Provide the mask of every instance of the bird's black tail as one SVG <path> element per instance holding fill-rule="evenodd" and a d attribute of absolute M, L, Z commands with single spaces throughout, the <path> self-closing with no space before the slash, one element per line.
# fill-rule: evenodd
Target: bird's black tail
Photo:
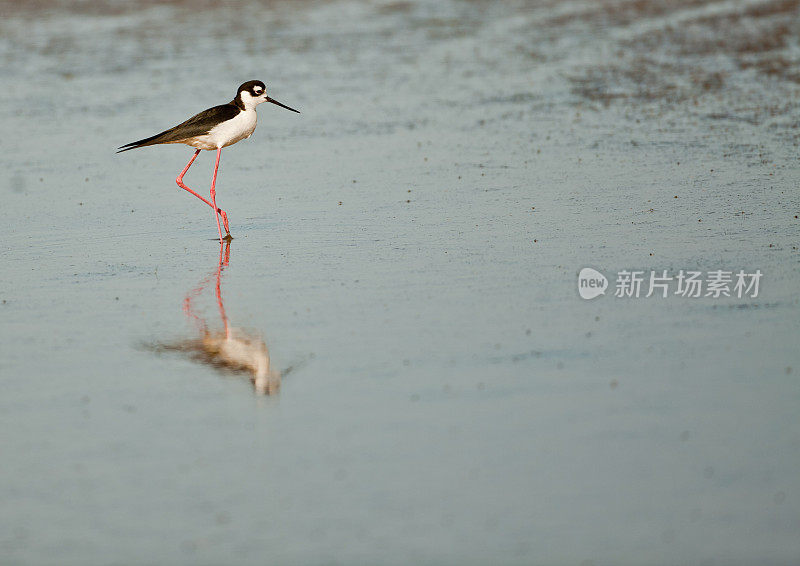
<path fill-rule="evenodd" d="M 158 138 L 162 136 L 162 134 L 158 134 L 147 138 L 129 143 L 119 147 L 116 153 L 122 152 L 159 143 Z"/>

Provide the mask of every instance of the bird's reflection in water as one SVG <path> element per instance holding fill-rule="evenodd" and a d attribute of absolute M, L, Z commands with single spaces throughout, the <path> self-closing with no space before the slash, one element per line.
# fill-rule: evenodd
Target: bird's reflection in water
<path fill-rule="evenodd" d="M 218 369 L 249 374 L 255 390 L 258 394 L 269 395 L 277 392 L 280 385 L 281 373 L 270 368 L 270 358 L 267 346 L 259 335 L 231 326 L 224 307 L 221 285 L 222 274 L 230 259 L 230 242 L 220 243 L 220 253 L 217 269 L 202 280 L 198 286 L 186 294 L 183 303 L 183 311 L 196 327 L 200 337 L 171 343 L 161 343 L 153 345 L 152 349 L 157 352 L 179 352 L 188 355 L 192 360 L 212 366 Z M 195 300 L 201 296 L 212 280 L 215 280 L 216 299 L 223 328 L 219 330 L 213 330 L 195 308 Z"/>

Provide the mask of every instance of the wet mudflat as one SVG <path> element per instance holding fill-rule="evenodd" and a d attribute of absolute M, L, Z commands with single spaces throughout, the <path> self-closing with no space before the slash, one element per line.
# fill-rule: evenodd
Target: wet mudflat
<path fill-rule="evenodd" d="M 0 248 L 0 447 L 0 558 L 7 564 L 217 563 L 510 564 L 788 564 L 800 557 L 799 404 L 800 264 L 798 1 L 684 2 L 269 2 L 218 8 L 208 3 L 4 4 L 0 32 L 4 244 Z M 115 155 L 113 148 L 173 126 L 197 111 L 231 99 L 239 83 L 257 78 L 301 116 L 262 104 L 254 137 L 223 151 L 217 192 L 236 239 L 221 250 L 209 209 L 172 181 L 192 155 L 186 146 L 161 146 Z M 758 297 L 662 297 L 615 298 L 615 276 L 621 270 L 763 272 Z M 610 278 L 605 297 L 580 299 L 576 274 L 588 265 Z M 214 156 L 205 151 L 183 180 L 197 191 L 208 191 Z"/>

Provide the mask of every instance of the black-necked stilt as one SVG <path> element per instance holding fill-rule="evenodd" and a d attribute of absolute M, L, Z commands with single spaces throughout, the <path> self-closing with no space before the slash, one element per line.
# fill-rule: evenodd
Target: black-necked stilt
<path fill-rule="evenodd" d="M 257 79 L 243 83 L 239 88 L 235 98 L 229 103 L 211 108 L 199 113 L 180 124 L 156 135 L 118 147 L 118 153 L 137 148 L 158 144 L 183 143 L 196 148 L 194 155 L 176 179 L 178 186 L 194 195 L 214 209 L 220 241 L 223 240 L 219 219 L 222 215 L 226 235 L 224 239 L 231 241 L 227 214 L 215 205 L 215 186 L 222 148 L 226 147 L 249 137 L 256 128 L 257 122 L 256 106 L 264 102 L 270 102 L 294 112 L 300 112 L 267 96 L 265 84 Z M 201 150 L 217 150 L 214 173 L 210 190 L 211 202 L 192 190 L 183 183 L 183 178 Z"/>

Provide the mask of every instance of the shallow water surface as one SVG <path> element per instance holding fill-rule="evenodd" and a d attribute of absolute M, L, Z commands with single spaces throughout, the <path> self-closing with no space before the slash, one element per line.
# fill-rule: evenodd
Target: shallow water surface
<path fill-rule="evenodd" d="M 3 195 L 6 237 L 0 252 L 0 448 L 0 562 L 7 564 L 791 564 L 800 559 L 800 451 L 798 199 L 798 1 L 422 2 L 267 2 L 218 7 L 210 3 L 4 3 L 0 31 Z M 253 137 L 223 151 L 216 198 L 230 218 L 233 243 L 220 247 L 211 210 L 173 183 L 193 150 L 171 144 L 116 155 L 113 148 L 172 126 L 204 108 L 229 101 L 240 82 L 264 79 L 273 97 L 303 113 L 262 105 Z M 622 270 L 763 272 L 758 296 L 616 298 L 614 275 Z M 606 295 L 586 302 L 577 295 L 578 271 L 591 266 L 611 279 Z M 183 180 L 206 195 L 214 156 L 204 151 Z"/>

